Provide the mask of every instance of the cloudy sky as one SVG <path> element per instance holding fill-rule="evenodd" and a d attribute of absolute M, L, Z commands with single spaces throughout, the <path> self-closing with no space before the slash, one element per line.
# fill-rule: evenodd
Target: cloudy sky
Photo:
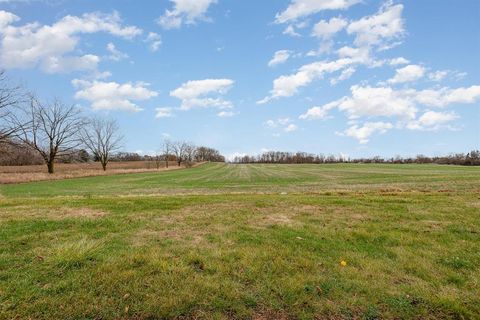
<path fill-rule="evenodd" d="M 437 154 L 468 151 L 480 146 L 480 2 L 476 0 L 403 0 L 392 1 L 362 0 L 155 0 L 0 0 L 0 67 L 6 69 L 12 78 L 22 81 L 44 99 L 55 97 L 78 104 L 89 113 L 118 119 L 125 137 L 124 150 L 154 153 L 165 137 L 216 147 L 226 155 L 261 152 L 265 150 L 305 151 L 329 154 L 346 154 L 351 156 Z"/>

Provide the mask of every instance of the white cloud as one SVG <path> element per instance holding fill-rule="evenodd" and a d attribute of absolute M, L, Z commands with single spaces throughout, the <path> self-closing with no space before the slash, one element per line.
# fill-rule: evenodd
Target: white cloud
<path fill-rule="evenodd" d="M 0 64 L 6 68 L 29 68 L 40 67 L 44 72 L 51 73 L 68 72 L 78 70 L 95 70 L 100 58 L 90 54 L 79 56 L 73 54 L 79 42 L 78 34 L 85 34 L 103 32 L 124 38 L 129 39 L 141 34 L 142 30 L 134 26 L 122 26 L 120 15 L 116 12 L 111 14 L 91 13 L 84 14 L 80 17 L 67 15 L 52 25 L 41 25 L 37 23 L 30 23 L 20 26 L 13 26 L 12 23 L 18 21 L 18 17 L 13 17 L 9 12 L 1 11 L 0 20 L 4 25 L 0 30 L 0 39 L 1 43 Z"/>
<path fill-rule="evenodd" d="M 374 133 L 378 133 L 382 134 L 393 127 L 392 123 L 384 122 L 368 122 L 363 124 L 363 126 L 354 125 L 342 132 L 337 134 L 344 136 L 347 136 L 358 140 L 360 144 L 365 144 L 369 142 L 370 136 L 374 134 Z"/>
<path fill-rule="evenodd" d="M 440 107 L 445 107 L 451 104 L 470 104 L 475 102 L 480 99 L 480 85 L 475 85 L 470 87 L 453 89 L 449 88 L 433 89 L 429 89 L 418 91 L 412 89 L 404 92 L 404 94 L 415 101 L 419 103 L 427 106 Z"/>
<path fill-rule="evenodd" d="M 402 68 L 396 70 L 395 76 L 391 79 L 388 80 L 388 83 L 395 84 L 415 81 L 423 77 L 425 73 L 425 69 L 423 66 L 417 65 L 409 65 Z"/>
<path fill-rule="evenodd" d="M 162 43 L 161 36 L 158 34 L 154 32 L 149 32 L 147 38 L 143 41 L 149 43 L 149 47 L 152 52 L 157 52 L 160 47 Z"/>
<path fill-rule="evenodd" d="M 327 40 L 321 42 L 318 49 L 316 50 L 311 50 L 306 53 L 306 56 L 310 56 L 308 57 L 314 56 L 318 56 L 323 54 L 328 53 L 332 50 L 334 43 L 332 40 Z"/>
<path fill-rule="evenodd" d="M 268 66 L 271 67 L 275 66 L 279 64 L 285 63 L 290 57 L 291 53 L 291 51 L 287 50 L 278 50 L 280 51 L 276 51 L 272 59 L 268 62 Z"/>
<path fill-rule="evenodd" d="M 400 65 L 409 64 L 410 62 L 410 61 L 402 57 L 396 57 L 398 58 L 394 58 L 389 61 L 389 64 L 393 66 Z"/>
<path fill-rule="evenodd" d="M 284 128 L 284 131 L 287 132 L 293 132 L 297 130 L 298 128 L 298 126 L 294 124 L 289 124 L 288 126 Z"/>
<path fill-rule="evenodd" d="M 156 113 L 155 118 L 168 118 L 173 116 L 172 109 L 173 108 L 165 107 L 160 107 L 155 109 Z"/>
<path fill-rule="evenodd" d="M 369 49 L 365 47 L 355 48 L 347 46 L 343 46 L 345 47 L 340 48 L 337 52 L 340 58 L 351 58 L 354 62 L 364 64 L 369 64 L 373 63 L 372 59 L 370 56 L 370 51 Z"/>
<path fill-rule="evenodd" d="M 329 111 L 336 108 L 345 113 L 350 120 L 355 122 L 362 118 L 392 118 L 397 120 L 397 127 L 418 130 L 435 130 L 446 127 L 445 123 L 458 118 L 454 112 L 438 112 L 429 110 L 417 119 L 417 114 L 422 107 L 444 107 L 454 104 L 472 104 L 480 99 L 480 86 L 475 86 L 454 89 L 448 88 L 419 90 L 411 89 L 396 90 L 390 87 L 374 87 L 357 85 L 351 87 L 351 96 L 344 97 L 321 106 L 312 107 L 298 118 L 304 120 L 310 120 L 327 119 Z M 368 124 L 359 128 L 356 124 L 342 134 L 353 137 L 361 137 L 362 143 L 366 143 L 368 136 L 379 131 L 377 125 Z"/>
<path fill-rule="evenodd" d="M 326 39 L 330 39 L 333 35 L 342 30 L 347 26 L 348 23 L 346 19 L 334 17 L 329 20 L 330 21 L 322 20 L 315 24 L 313 28 L 312 35 L 318 38 Z"/>
<path fill-rule="evenodd" d="M 336 108 L 338 106 L 339 102 L 338 101 L 334 101 L 321 106 L 315 106 L 309 109 L 306 113 L 299 116 L 299 119 L 306 120 L 321 120 L 326 119 L 329 117 L 328 112 L 332 109 Z"/>
<path fill-rule="evenodd" d="M 416 120 L 412 121 L 407 124 L 407 128 L 413 130 L 437 130 L 443 127 L 448 123 L 454 120 L 459 118 L 457 114 L 453 112 L 439 112 L 428 110 L 423 114 Z"/>
<path fill-rule="evenodd" d="M 67 57 L 55 56 L 47 57 L 43 60 L 42 65 L 43 70 L 49 73 L 66 73 L 78 70 L 95 70 L 100 60 L 99 56 L 87 54 L 82 56 L 65 56 Z"/>
<path fill-rule="evenodd" d="M 116 61 L 120 61 L 129 57 L 128 54 L 122 52 L 117 49 L 113 43 L 108 43 L 107 46 L 107 51 L 111 54 L 107 57 L 111 60 Z"/>
<path fill-rule="evenodd" d="M 285 132 L 292 132 L 297 130 L 298 126 L 293 123 L 291 122 L 293 122 L 290 118 L 286 117 L 285 118 L 281 118 L 268 120 L 264 123 L 267 127 L 272 128 L 280 128 Z"/>
<path fill-rule="evenodd" d="M 445 70 L 441 70 L 443 71 L 437 71 L 429 73 L 428 76 L 430 80 L 439 82 L 443 80 L 449 73 L 449 71 Z"/>
<path fill-rule="evenodd" d="M 302 37 L 300 36 L 302 35 L 295 31 L 295 29 L 293 25 L 288 25 L 284 30 L 282 33 L 286 35 L 288 35 L 294 37 Z"/>
<path fill-rule="evenodd" d="M 92 109 L 97 110 L 115 110 L 132 111 L 137 112 L 143 109 L 131 101 L 141 101 L 150 99 L 157 96 L 158 93 L 147 88 L 148 84 L 142 83 L 138 83 L 134 84 L 130 83 L 120 84 L 115 82 L 91 81 L 75 79 L 71 82 L 77 90 L 75 94 L 75 98 L 90 101 Z"/>
<path fill-rule="evenodd" d="M 397 117 L 407 119 L 413 119 L 417 111 L 414 101 L 407 99 L 403 93 L 388 87 L 364 87 L 356 85 L 351 87 L 352 97 L 345 97 L 339 101 L 338 106 L 339 110 L 346 112 L 349 118 L 354 119 L 365 116 L 368 117 L 378 116 L 391 117 Z"/>
<path fill-rule="evenodd" d="M 163 15 L 157 19 L 157 23 L 165 29 L 173 29 L 180 28 L 184 24 L 195 24 L 199 20 L 208 20 L 206 13 L 211 5 L 217 3 L 217 0 L 170 0 L 174 6 L 172 10 L 167 9 Z"/>
<path fill-rule="evenodd" d="M 289 118 L 287 117 L 285 118 L 279 118 L 275 120 L 267 120 L 265 123 L 268 127 L 273 128 L 280 127 L 278 126 L 283 126 L 287 125 L 293 121 Z"/>
<path fill-rule="evenodd" d="M 339 76 L 330 80 L 331 85 L 334 85 L 341 81 L 347 80 L 348 79 L 355 73 L 356 69 L 352 67 L 350 67 L 348 68 L 343 70 Z"/>
<path fill-rule="evenodd" d="M 2 32 L 1 30 L 12 23 L 20 20 L 20 18 L 14 14 L 13 13 L 2 10 L 0 10 L 0 33 Z"/>
<path fill-rule="evenodd" d="M 347 29 L 347 33 L 356 35 L 354 42 L 358 47 L 376 45 L 381 46 L 385 49 L 390 47 L 392 45 L 385 41 L 395 40 L 400 38 L 405 34 L 404 26 L 404 22 L 402 18 L 403 5 L 400 4 L 394 5 L 392 1 L 387 1 L 376 14 L 364 17 L 356 21 L 350 23 Z"/>
<path fill-rule="evenodd" d="M 221 98 L 212 98 L 211 95 L 223 95 L 227 93 L 235 81 L 229 79 L 207 79 L 201 80 L 189 81 L 183 84 L 178 88 L 170 92 L 170 96 L 178 98 L 182 101 L 180 109 L 184 110 L 188 110 L 195 107 L 216 107 L 222 109 L 232 108 L 233 104 L 229 101 Z"/>
<path fill-rule="evenodd" d="M 343 58 L 333 61 L 320 61 L 305 65 L 298 69 L 296 73 L 289 75 L 283 75 L 274 80 L 273 84 L 273 88 L 270 92 L 270 95 L 256 103 L 262 104 L 266 103 L 273 99 L 281 97 L 288 97 L 297 93 L 299 88 L 306 86 L 316 79 L 321 79 L 326 74 L 335 72 L 343 69 L 357 62 L 357 59 L 347 58 Z"/>
<path fill-rule="evenodd" d="M 296 20 L 324 10 L 333 10 L 346 9 L 355 4 L 360 2 L 360 0 L 292 0 L 292 1 L 285 11 L 276 14 L 276 23 L 284 23 Z"/>

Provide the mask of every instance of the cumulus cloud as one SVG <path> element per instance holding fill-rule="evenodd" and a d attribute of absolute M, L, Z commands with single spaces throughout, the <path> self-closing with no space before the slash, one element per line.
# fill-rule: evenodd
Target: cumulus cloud
<path fill-rule="evenodd" d="M 292 25 L 288 25 L 284 30 L 282 33 L 286 35 L 288 35 L 294 37 L 302 37 L 300 36 L 302 35 L 295 31 L 295 27 Z"/>
<path fill-rule="evenodd" d="M 311 108 L 305 113 L 299 116 L 299 119 L 308 120 L 321 120 L 329 118 L 329 111 L 337 107 L 339 103 L 339 101 L 334 101 L 321 106 L 315 106 Z"/>
<path fill-rule="evenodd" d="M 275 120 L 268 120 L 264 123 L 269 127 L 272 128 L 276 128 L 280 126 L 285 126 L 291 123 L 293 121 L 289 118 L 287 117 L 285 118 L 279 118 Z"/>
<path fill-rule="evenodd" d="M 429 89 L 418 91 L 413 89 L 404 91 L 404 94 L 409 97 L 405 98 L 413 99 L 417 102 L 424 105 L 428 106 L 439 107 L 445 107 L 451 104 L 470 104 L 475 102 L 480 99 L 480 85 L 476 85 L 464 88 L 459 88 L 453 89 L 445 87 L 440 89 Z"/>
<path fill-rule="evenodd" d="M 397 40 L 403 36 L 405 32 L 404 27 L 404 22 L 402 18 L 403 5 L 399 4 L 395 5 L 390 1 L 384 4 L 376 14 L 364 17 L 356 21 L 350 23 L 347 28 L 347 33 L 355 35 L 354 44 L 360 47 L 365 46 L 381 46 L 385 48 L 392 44 L 388 41 Z"/>
<path fill-rule="evenodd" d="M 394 58 L 389 61 L 389 64 L 393 66 L 409 64 L 410 62 L 410 61 L 402 57 L 396 57 L 398 58 Z"/>
<path fill-rule="evenodd" d="M 396 84 L 415 81 L 423 77 L 425 73 L 425 69 L 423 66 L 417 65 L 409 65 L 402 68 L 398 69 L 397 69 L 394 77 L 388 80 L 388 83 L 395 84 Z"/>
<path fill-rule="evenodd" d="M 173 116 L 172 109 L 173 108 L 165 107 L 160 107 L 155 109 L 156 113 L 155 117 L 158 118 L 168 118 Z"/>
<path fill-rule="evenodd" d="M 356 69 L 352 67 L 350 67 L 348 68 L 343 70 L 339 76 L 331 79 L 330 82 L 331 85 L 334 85 L 341 81 L 347 80 L 348 79 L 355 73 Z"/>
<path fill-rule="evenodd" d="M 164 14 L 157 19 L 157 23 L 165 29 L 175 29 L 180 28 L 184 24 L 194 24 L 200 20 L 208 20 L 206 14 L 210 6 L 211 5 L 217 3 L 217 0 L 170 0 L 173 4 L 173 9 L 167 9 Z"/>
<path fill-rule="evenodd" d="M 109 53 L 108 59 L 115 61 L 120 61 L 129 57 L 128 54 L 124 53 L 117 49 L 113 43 L 108 43 L 107 46 L 107 50 Z"/>
<path fill-rule="evenodd" d="M 281 76 L 274 80 L 273 84 L 273 88 L 270 92 L 270 95 L 259 101 L 257 103 L 261 104 L 266 103 L 273 99 L 281 97 L 288 97 L 292 96 L 298 92 L 299 88 L 306 86 L 316 79 L 321 79 L 324 75 L 336 72 L 348 67 L 353 64 L 360 62 L 359 58 L 342 58 L 332 61 L 321 61 L 308 64 L 300 67 L 295 74 Z"/>
<path fill-rule="evenodd" d="M 432 72 L 428 74 L 428 78 L 432 81 L 440 82 L 441 81 L 448 75 L 449 75 L 450 72 L 446 70 L 442 70 L 438 71 Z"/>
<path fill-rule="evenodd" d="M 31 68 L 38 67 L 48 73 L 68 72 L 78 70 L 95 70 L 100 58 L 92 54 L 78 55 L 73 54 L 79 43 L 79 34 L 88 34 L 100 32 L 105 32 L 123 38 L 130 39 L 142 33 L 142 30 L 134 26 L 123 26 L 120 16 L 117 12 L 111 14 L 93 13 L 86 13 L 79 17 L 68 15 L 51 25 L 42 25 L 38 23 L 30 23 L 20 26 L 14 26 L 13 23 L 19 21 L 19 17 L 4 11 L 0 11 L 0 40 L 1 46 L 0 61 L 2 66 L 6 68 Z"/>
<path fill-rule="evenodd" d="M 442 108 L 454 104 L 471 104 L 480 100 L 480 86 L 475 86 L 454 89 L 448 88 L 419 90 L 411 89 L 396 90 L 390 87 L 375 87 L 355 85 L 351 87 L 351 96 L 346 96 L 321 106 L 314 106 L 298 117 L 303 120 L 316 120 L 328 118 L 330 110 L 335 109 L 344 112 L 350 121 L 358 121 L 363 118 L 388 118 L 397 120 L 397 125 L 408 129 L 425 130 L 434 130 L 445 127 L 445 123 L 457 119 L 457 115 L 452 112 L 440 112 L 428 110 L 417 118 L 419 111 L 423 107 L 437 107 Z M 357 137 L 368 133 L 368 136 L 378 131 L 377 126 L 370 125 L 360 127 L 356 125 L 344 132 L 344 136 Z M 365 143 L 369 140 L 365 137 L 361 139 Z"/>
<path fill-rule="evenodd" d="M 183 84 L 178 88 L 170 92 L 170 96 L 180 99 L 182 101 L 180 109 L 187 110 L 197 107 L 214 107 L 222 109 L 234 108 L 232 102 L 218 97 L 227 93 L 233 85 L 234 81 L 230 79 L 205 79 L 201 80 L 189 81 Z"/>
<path fill-rule="evenodd" d="M 1 10 L 0 11 L 0 30 L 4 28 L 12 23 L 20 20 L 20 18 L 14 14 L 13 13 Z"/>
<path fill-rule="evenodd" d="M 297 131 L 298 127 L 298 126 L 294 124 L 290 124 L 284 128 L 284 131 L 287 132 L 292 132 Z"/>
<path fill-rule="evenodd" d="M 154 52 L 158 51 L 162 43 L 161 36 L 158 34 L 154 32 L 149 32 L 148 36 L 147 37 L 144 41 L 148 43 L 151 51 Z"/>
<path fill-rule="evenodd" d="M 362 126 L 354 125 L 342 132 L 337 134 L 350 137 L 358 140 L 360 144 L 365 144 L 369 142 L 370 136 L 376 133 L 382 134 L 386 132 L 394 126 L 390 123 L 386 122 L 366 122 Z"/>
<path fill-rule="evenodd" d="M 278 128 L 284 131 L 285 132 L 293 132 L 299 129 L 297 125 L 293 123 L 292 119 L 291 119 L 287 117 L 283 117 L 285 118 L 281 118 L 268 120 L 264 123 L 267 127 L 272 128 Z"/>
<path fill-rule="evenodd" d="M 330 21 L 322 20 L 315 24 L 313 28 L 312 35 L 318 38 L 325 39 L 323 40 L 329 39 L 338 32 L 342 30 L 346 27 L 348 23 L 346 19 L 336 17 L 329 20 Z"/>
<path fill-rule="evenodd" d="M 90 101 L 92 109 L 97 110 L 117 110 L 138 112 L 143 109 L 132 101 L 142 101 L 150 99 L 157 96 L 157 92 L 148 89 L 148 84 L 141 82 L 133 84 L 134 83 L 128 83 L 120 84 L 115 82 L 91 81 L 75 79 L 71 82 L 77 90 L 75 94 L 75 98 Z"/>
<path fill-rule="evenodd" d="M 415 81 L 421 78 L 425 75 L 425 68 L 421 66 L 413 64 L 411 64 L 407 66 L 396 70 L 395 72 L 395 76 L 387 81 L 389 82 L 387 83 L 395 84 Z"/>
<path fill-rule="evenodd" d="M 291 53 L 291 51 L 287 50 L 278 50 L 280 51 L 276 51 L 272 59 L 268 62 L 268 66 L 271 67 L 275 66 L 279 64 L 285 63 L 290 57 Z"/>
<path fill-rule="evenodd" d="M 440 112 L 428 110 L 424 113 L 416 120 L 412 121 L 407 124 L 407 129 L 418 130 L 437 130 L 441 128 L 446 127 L 446 124 L 454 120 L 459 118 L 455 112 Z"/>
<path fill-rule="evenodd" d="M 328 10 L 333 10 L 346 9 L 355 4 L 360 2 L 362 0 L 292 0 L 288 7 L 282 12 L 276 14 L 276 23 L 284 23 L 302 18 L 321 11 Z"/>

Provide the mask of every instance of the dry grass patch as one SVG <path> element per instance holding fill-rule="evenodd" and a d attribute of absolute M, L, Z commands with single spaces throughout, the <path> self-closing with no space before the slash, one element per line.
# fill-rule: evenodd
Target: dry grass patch
<path fill-rule="evenodd" d="M 94 219 L 106 216 L 109 213 L 107 212 L 86 207 L 73 208 L 75 207 L 61 207 L 57 208 L 45 207 L 39 207 L 20 205 L 21 206 L 6 207 L 0 208 L 0 220 L 4 220 L 29 219 L 33 218 L 38 219 L 47 219 L 56 220 L 72 218 L 81 218 Z"/>

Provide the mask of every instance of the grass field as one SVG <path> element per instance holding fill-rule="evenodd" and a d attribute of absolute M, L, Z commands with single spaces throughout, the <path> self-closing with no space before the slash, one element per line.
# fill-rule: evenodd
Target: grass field
<path fill-rule="evenodd" d="M 159 318 L 202 319 L 381 319 L 387 318 L 458 319 L 480 319 L 480 168 L 430 165 L 367 165 L 355 164 L 315 165 L 249 165 L 205 164 L 195 168 L 174 171 L 127 174 L 6 185 L 0 186 L 0 318 L 67 319 L 155 319 Z"/>

